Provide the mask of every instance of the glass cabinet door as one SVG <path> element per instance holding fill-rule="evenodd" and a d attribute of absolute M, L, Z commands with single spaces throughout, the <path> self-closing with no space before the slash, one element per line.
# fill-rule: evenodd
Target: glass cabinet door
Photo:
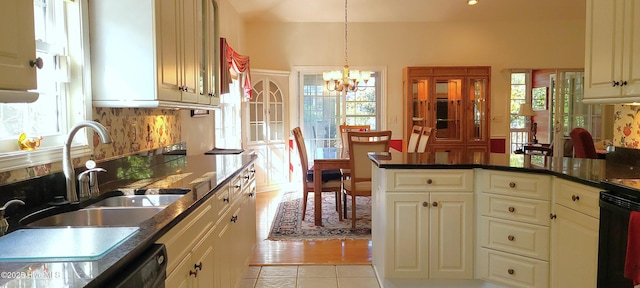
<path fill-rule="evenodd" d="M 412 79 L 412 102 L 413 108 L 412 125 L 425 126 L 432 125 L 427 121 L 430 108 L 429 102 L 430 88 L 431 87 L 429 78 L 422 79 Z M 410 135 L 406 136 L 409 137 Z"/>
<path fill-rule="evenodd" d="M 435 78 L 435 87 L 433 111 L 431 118 L 434 120 L 436 131 L 436 142 L 462 142 L 463 138 L 462 128 L 462 120 L 464 116 L 463 89 L 463 78 Z"/>
<path fill-rule="evenodd" d="M 489 102 L 487 98 L 488 97 L 487 88 L 488 79 L 483 77 L 473 78 L 474 77 L 468 79 L 468 112 L 467 119 L 468 139 L 472 142 L 487 141 L 489 137 L 487 129 L 489 125 L 488 112 L 488 106 Z"/>

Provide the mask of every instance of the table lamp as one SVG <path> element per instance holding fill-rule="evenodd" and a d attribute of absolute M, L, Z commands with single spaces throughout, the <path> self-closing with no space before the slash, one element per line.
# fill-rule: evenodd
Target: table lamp
<path fill-rule="evenodd" d="M 518 114 L 519 116 L 523 116 L 528 117 L 531 122 L 530 128 L 530 132 L 532 136 L 533 143 L 538 143 L 537 138 L 536 140 L 537 127 L 537 123 L 533 122 L 532 118 L 535 114 L 535 113 L 532 108 L 531 104 L 527 103 L 522 103 L 524 104 L 520 104 L 520 108 Z"/>

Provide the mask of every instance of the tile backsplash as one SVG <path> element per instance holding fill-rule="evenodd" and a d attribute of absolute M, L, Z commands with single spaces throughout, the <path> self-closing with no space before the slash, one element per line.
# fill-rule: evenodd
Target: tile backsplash
<path fill-rule="evenodd" d="M 640 149 L 640 106 L 636 105 L 615 105 L 614 119 L 613 142 L 614 146 L 635 149 Z"/>
<path fill-rule="evenodd" d="M 109 144 L 102 144 L 97 134 L 93 132 L 94 156 L 73 159 L 74 167 L 79 167 L 87 160 L 92 158 L 99 162 L 109 160 L 147 150 L 163 147 L 171 144 L 180 142 L 181 132 L 180 114 L 178 110 L 166 109 L 113 108 L 99 108 L 93 107 L 93 119 L 106 127 L 111 135 L 113 142 Z M 26 180 L 58 172 L 62 170 L 61 162 L 56 162 L 8 171 L 0 172 L 0 185 Z"/>

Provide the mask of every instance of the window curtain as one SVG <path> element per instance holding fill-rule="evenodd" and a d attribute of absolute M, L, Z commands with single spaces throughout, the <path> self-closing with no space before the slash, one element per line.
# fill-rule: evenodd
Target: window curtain
<path fill-rule="evenodd" d="M 230 70 L 231 68 L 237 75 L 244 74 L 243 84 L 245 102 L 252 98 L 252 91 L 250 71 L 250 57 L 239 54 L 227 43 L 226 38 L 222 37 L 220 38 L 221 56 L 221 83 L 225 84 L 227 85 L 221 85 L 221 94 L 229 93 L 229 85 L 232 81 Z"/>

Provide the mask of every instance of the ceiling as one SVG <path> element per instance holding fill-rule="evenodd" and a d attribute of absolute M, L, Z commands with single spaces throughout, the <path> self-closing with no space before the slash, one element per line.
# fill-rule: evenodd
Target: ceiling
<path fill-rule="evenodd" d="M 500 20 L 505 21 L 526 20 L 547 21 L 557 19 L 567 19 L 584 20 L 586 13 L 586 0 L 478 0 L 479 4 L 472 6 L 467 5 L 465 0 L 348 0 L 348 22 L 414 22 L 491 21 Z M 344 22 L 344 8 L 345 2 L 341 0 L 230 0 L 231 4 L 246 22 Z"/>

